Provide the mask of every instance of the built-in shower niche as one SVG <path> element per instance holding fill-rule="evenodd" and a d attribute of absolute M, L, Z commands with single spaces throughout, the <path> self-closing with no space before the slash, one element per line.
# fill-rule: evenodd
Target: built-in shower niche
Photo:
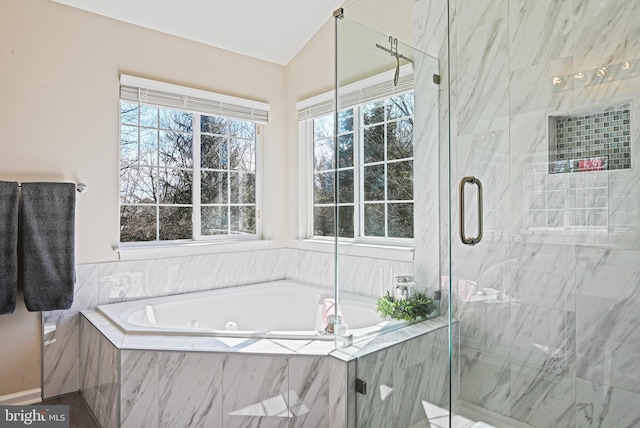
<path fill-rule="evenodd" d="M 549 116 L 548 124 L 549 128 L 549 174 L 581 172 L 601 170 L 618 170 L 631 168 L 631 127 L 630 120 L 631 102 L 624 102 L 606 106 Z"/>

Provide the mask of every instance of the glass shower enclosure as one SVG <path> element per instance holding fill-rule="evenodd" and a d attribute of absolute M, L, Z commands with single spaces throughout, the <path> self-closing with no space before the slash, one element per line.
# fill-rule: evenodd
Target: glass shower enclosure
<path fill-rule="evenodd" d="M 356 426 L 627 427 L 640 426 L 640 293 L 640 197 L 638 155 L 640 140 L 640 0 L 528 1 L 428 0 L 408 1 L 359 0 L 350 4 L 336 20 L 336 127 L 338 160 L 335 171 L 338 229 L 336 248 L 336 299 L 352 293 L 369 296 L 373 302 L 387 293 L 397 297 L 398 277 L 412 276 L 418 289 L 437 304 L 437 310 L 416 322 L 390 323 L 399 333 L 430 324 L 410 350 L 389 346 L 383 338 L 353 337 L 347 339 L 377 345 L 381 352 L 361 355 L 356 351 L 358 379 L 367 383 L 366 393 L 356 394 Z M 345 350 L 350 342 L 340 336 L 336 348 Z M 412 147 L 402 146 L 410 125 Z"/>
<path fill-rule="evenodd" d="M 369 4 L 357 2 L 337 12 L 335 21 L 336 43 L 335 168 L 334 172 L 337 228 L 335 293 L 338 304 L 359 298 L 370 310 L 377 310 L 381 320 L 369 328 L 352 331 L 345 315 L 346 340 L 336 328 L 336 347 L 356 359 L 355 427 L 449 426 L 451 381 L 449 289 L 448 178 L 448 127 L 441 100 L 446 91 L 446 77 L 441 74 L 444 61 L 413 47 L 413 26 L 379 29 L 368 20 L 385 14 L 378 9 L 370 13 Z M 440 48 L 446 53 L 446 26 L 441 26 Z M 426 40 L 416 39 L 426 46 Z"/>

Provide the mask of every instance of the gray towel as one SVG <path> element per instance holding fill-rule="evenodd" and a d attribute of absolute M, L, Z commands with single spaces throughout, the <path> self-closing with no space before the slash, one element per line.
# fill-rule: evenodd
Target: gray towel
<path fill-rule="evenodd" d="M 75 278 L 75 204 L 76 188 L 74 183 L 22 183 L 21 233 L 22 247 L 22 266 L 25 307 L 30 311 L 43 311 L 69 309 L 73 302 Z"/>
<path fill-rule="evenodd" d="M 17 262 L 18 218 L 18 182 L 4 182 L 0 181 L 0 314 L 9 314 L 14 312 L 16 304 L 17 282 L 17 275 L 18 271 Z"/>

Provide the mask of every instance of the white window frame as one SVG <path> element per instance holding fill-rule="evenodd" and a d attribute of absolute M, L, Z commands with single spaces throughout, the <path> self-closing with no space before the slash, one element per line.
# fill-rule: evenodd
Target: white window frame
<path fill-rule="evenodd" d="M 360 107 L 364 104 L 381 100 L 413 90 L 413 78 L 410 67 L 403 66 L 399 76 L 409 83 L 395 91 L 395 87 L 385 88 L 379 97 L 366 96 L 367 89 L 388 84 L 393 81 L 394 70 L 376 75 L 358 82 L 340 88 L 341 110 L 354 108 L 354 154 L 354 238 L 339 238 L 340 243 L 361 245 L 365 247 L 385 247 L 389 249 L 413 249 L 415 244 L 415 228 L 413 238 L 373 237 L 360 236 L 364 213 L 362 197 L 364 166 L 361 152 L 362 146 Z M 334 237 L 314 236 L 313 211 L 314 204 L 313 181 L 314 137 L 313 120 L 333 113 L 334 92 L 330 91 L 299 102 L 296 105 L 299 115 L 299 183 L 298 192 L 300 196 L 298 238 L 300 240 L 323 242 L 332 242 Z M 414 228 L 415 226 L 415 196 L 411 201 L 414 205 Z"/>
<path fill-rule="evenodd" d="M 118 246 L 114 248 L 119 254 L 121 259 L 134 259 L 172 255 L 182 255 L 218 252 L 222 248 L 212 249 L 211 245 L 230 244 L 250 243 L 262 240 L 262 215 L 263 151 L 269 108 L 269 104 L 166 83 L 122 74 L 120 78 L 121 95 L 118 104 L 126 102 L 193 113 L 193 191 L 191 203 L 192 209 L 192 239 L 143 241 L 135 242 L 120 242 L 120 189 L 118 193 Z M 198 177 L 201 173 L 200 158 L 200 116 L 215 116 L 252 122 L 256 124 L 255 143 L 255 175 L 256 179 L 255 200 L 256 217 L 255 222 L 256 234 L 248 234 L 205 236 L 201 235 L 200 189 Z M 157 95 L 153 102 L 146 103 L 141 94 L 144 90 Z M 269 244 L 249 244 L 252 249 L 264 249 Z M 134 102 L 132 88 L 138 88 L 138 100 Z M 167 104 L 155 100 L 162 99 L 166 95 L 168 100 Z M 119 149 L 118 164 L 120 167 L 120 130 L 119 134 Z M 119 127 L 123 126 L 119 117 Z"/>

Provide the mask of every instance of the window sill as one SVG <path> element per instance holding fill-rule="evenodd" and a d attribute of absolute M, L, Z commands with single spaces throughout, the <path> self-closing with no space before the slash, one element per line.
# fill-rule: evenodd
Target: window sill
<path fill-rule="evenodd" d="M 249 251 L 264 250 L 277 247 L 274 241 L 257 239 L 244 239 L 246 240 L 196 242 L 161 244 L 148 245 L 140 244 L 122 244 L 114 249 L 118 254 L 120 260 L 138 260 L 169 257 L 175 257 L 196 255 L 225 253 Z"/>
<path fill-rule="evenodd" d="M 339 255 L 355 256 L 397 261 L 404 262 L 414 262 L 414 247 L 408 247 L 395 246 L 349 242 L 339 242 L 339 246 L 338 251 Z M 331 253 L 334 253 L 334 246 L 335 242 L 333 240 L 313 239 L 302 239 L 295 241 L 295 248 L 303 250 Z"/>

